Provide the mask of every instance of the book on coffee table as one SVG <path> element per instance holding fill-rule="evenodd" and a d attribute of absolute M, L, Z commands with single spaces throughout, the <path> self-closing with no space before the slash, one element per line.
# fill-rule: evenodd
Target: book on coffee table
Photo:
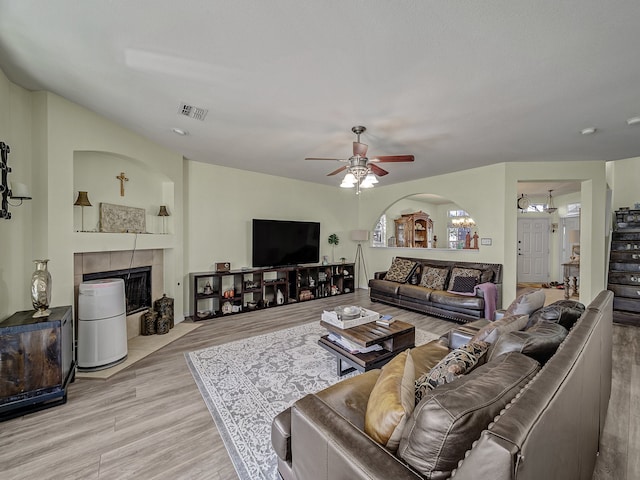
<path fill-rule="evenodd" d="M 388 326 L 395 321 L 394 320 L 392 316 L 388 315 L 382 315 L 377 321 L 376 319 L 376 323 L 380 325 L 387 326 Z"/>
<path fill-rule="evenodd" d="M 349 340 L 334 333 L 329 333 L 327 339 L 339 345 L 350 353 L 354 354 L 357 353 L 368 353 L 374 351 L 378 351 L 384 349 L 379 344 L 375 344 L 368 347 L 364 347 L 353 342 L 349 341 Z"/>

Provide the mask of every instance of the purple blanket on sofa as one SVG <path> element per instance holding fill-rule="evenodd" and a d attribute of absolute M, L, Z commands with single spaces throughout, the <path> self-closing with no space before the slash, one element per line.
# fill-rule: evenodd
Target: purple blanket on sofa
<path fill-rule="evenodd" d="M 448 292 L 460 295 L 473 296 L 477 296 L 477 290 L 482 290 L 484 301 L 484 318 L 493 321 L 497 303 L 497 288 L 495 284 L 490 282 L 475 285 L 473 292 L 465 293 L 448 290 Z"/>

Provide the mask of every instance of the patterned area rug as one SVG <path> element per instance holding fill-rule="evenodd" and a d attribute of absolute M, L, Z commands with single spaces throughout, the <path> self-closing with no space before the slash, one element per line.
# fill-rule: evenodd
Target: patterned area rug
<path fill-rule="evenodd" d="M 270 445 L 270 428 L 274 417 L 304 395 L 321 390 L 341 380 L 336 373 L 336 358 L 317 345 L 318 338 L 327 332 L 316 322 L 245 339 L 185 354 L 188 365 L 225 444 L 240 479 L 245 480 L 265 479 L 270 480 L 278 479 L 276 456 Z M 421 345 L 440 336 L 416 329 L 416 344 Z M 359 374 L 355 372 L 341 378 Z"/>

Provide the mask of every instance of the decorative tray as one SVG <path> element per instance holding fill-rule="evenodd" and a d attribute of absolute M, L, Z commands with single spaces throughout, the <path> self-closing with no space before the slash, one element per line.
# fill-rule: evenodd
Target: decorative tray
<path fill-rule="evenodd" d="M 336 309 L 332 311 L 328 311 L 326 310 L 322 313 L 321 320 L 336 326 L 342 329 L 350 328 L 367 323 L 373 322 L 379 319 L 379 314 L 373 311 L 361 307 L 336 307 Z M 347 308 L 347 316 L 343 315 L 345 308 Z M 357 309 L 358 313 L 356 314 L 354 309 Z"/>

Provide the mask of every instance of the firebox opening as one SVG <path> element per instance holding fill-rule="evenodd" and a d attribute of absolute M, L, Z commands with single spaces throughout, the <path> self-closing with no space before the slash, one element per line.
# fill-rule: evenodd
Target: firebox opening
<path fill-rule="evenodd" d="M 111 278 L 122 278 L 125 284 L 126 314 L 128 315 L 151 308 L 151 266 L 146 266 L 134 268 L 105 272 L 83 274 L 83 281 L 97 280 Z"/>

